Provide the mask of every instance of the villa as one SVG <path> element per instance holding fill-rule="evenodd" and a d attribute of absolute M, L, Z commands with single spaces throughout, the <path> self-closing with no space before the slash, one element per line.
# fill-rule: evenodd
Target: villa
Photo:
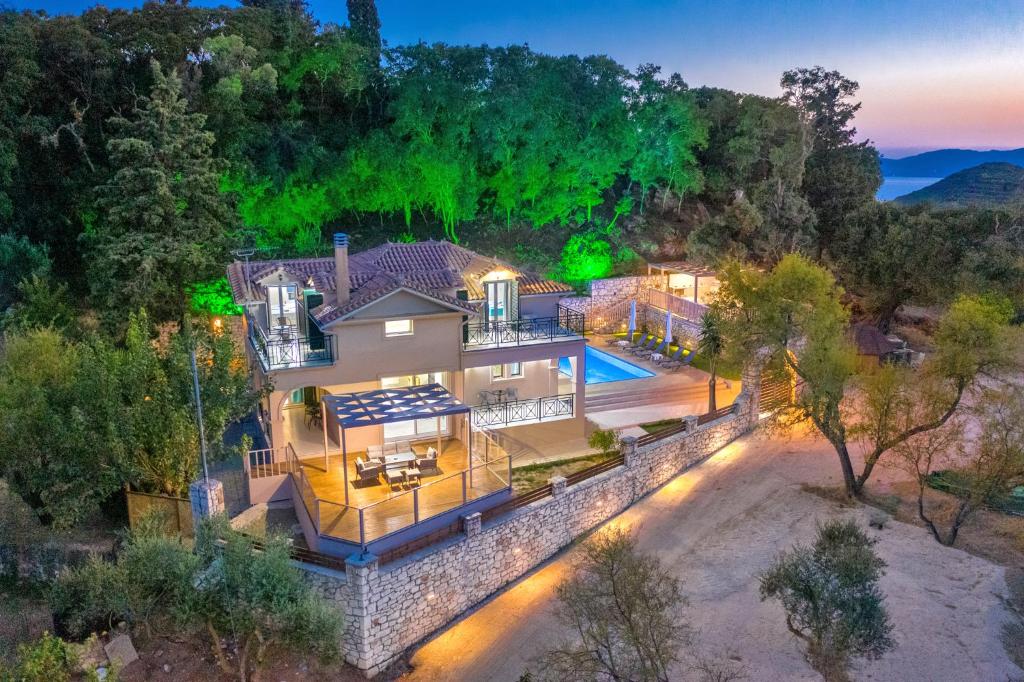
<path fill-rule="evenodd" d="M 447 242 L 390 243 L 350 254 L 348 236 L 336 233 L 332 257 L 231 263 L 227 273 L 236 302 L 243 306 L 247 350 L 258 384 L 271 388 L 259 411 L 269 448 L 252 452 L 246 462 L 251 503 L 292 498 L 310 548 L 343 556 L 358 547 L 380 551 L 457 520 L 458 516 L 498 504 L 511 495 L 511 460 L 503 444 L 507 431 L 544 429 L 558 421 L 559 433 L 584 434 L 585 315 L 559 305 L 571 288 Z"/>

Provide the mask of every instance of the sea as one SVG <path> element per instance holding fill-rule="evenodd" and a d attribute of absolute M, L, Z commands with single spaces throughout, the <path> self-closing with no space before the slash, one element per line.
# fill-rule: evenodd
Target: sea
<path fill-rule="evenodd" d="M 880 201 L 887 201 L 895 198 L 923 188 L 936 182 L 942 179 L 938 177 L 884 177 L 882 183 L 875 197 Z"/>

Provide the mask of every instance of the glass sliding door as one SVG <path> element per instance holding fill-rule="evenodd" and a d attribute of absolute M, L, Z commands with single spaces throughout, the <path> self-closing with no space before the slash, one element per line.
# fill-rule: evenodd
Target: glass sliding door
<path fill-rule="evenodd" d="M 270 329 L 274 331 L 288 331 L 294 333 L 298 326 L 297 288 L 294 284 L 267 286 L 268 298 L 268 324 Z"/>
<path fill-rule="evenodd" d="M 385 441 L 392 440 L 417 439 L 438 436 L 438 420 L 433 418 L 392 423 L 383 425 L 384 437 Z M 426 385 L 436 383 L 447 388 L 447 372 L 434 372 L 411 375 L 381 378 L 381 385 L 383 389 Z M 440 435 L 449 435 L 449 417 L 440 417 Z"/>
<path fill-rule="evenodd" d="M 511 318 L 511 308 L 510 281 L 498 281 L 496 282 L 485 282 L 486 308 L 487 322 L 506 321 Z"/>

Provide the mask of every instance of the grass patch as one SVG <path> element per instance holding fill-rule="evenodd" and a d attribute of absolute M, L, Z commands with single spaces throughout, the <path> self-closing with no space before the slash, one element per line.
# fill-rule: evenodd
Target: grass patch
<path fill-rule="evenodd" d="M 814 485 L 803 483 L 800 487 L 802 491 L 809 493 L 836 504 L 843 508 L 853 508 L 859 505 L 857 500 L 848 496 L 844 486 L 824 486 Z"/>
<path fill-rule="evenodd" d="M 681 421 L 679 418 L 669 418 L 656 421 L 640 424 L 640 428 L 644 429 L 649 434 L 655 434 L 665 430 L 679 425 Z"/>
<path fill-rule="evenodd" d="M 19 584 L 0 587 L 0 670 L 6 665 L 11 665 L 18 645 L 32 642 L 42 635 L 44 631 L 53 631 L 53 623 L 50 610 L 45 593 L 41 587 L 36 585 Z"/>
<path fill-rule="evenodd" d="M 554 476 L 565 476 L 605 461 L 617 453 L 599 453 L 578 457 L 527 465 L 512 469 L 512 482 L 513 492 L 517 494 L 529 491 L 547 484 L 548 480 Z"/>

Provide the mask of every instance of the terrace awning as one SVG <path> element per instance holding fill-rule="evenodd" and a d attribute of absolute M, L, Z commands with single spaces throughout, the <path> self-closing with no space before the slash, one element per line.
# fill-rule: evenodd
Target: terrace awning
<path fill-rule="evenodd" d="M 337 426 L 341 447 L 345 501 L 348 505 L 349 494 L 347 449 L 345 433 L 347 429 L 431 418 L 436 418 L 438 422 L 437 437 L 437 451 L 441 452 L 441 436 L 440 419 L 445 416 L 470 413 L 471 409 L 452 395 L 440 384 L 434 383 L 425 385 L 372 390 L 355 393 L 326 395 L 322 398 L 323 414 L 324 461 L 325 471 L 330 471 L 330 462 L 328 451 L 328 421 Z M 471 444 L 467 451 L 467 468 L 473 459 Z"/>
<path fill-rule="evenodd" d="M 461 402 L 438 383 L 426 385 L 373 390 L 355 393 L 331 395 L 324 396 L 325 418 L 344 428 L 379 425 L 391 423 L 466 413 L 470 412 L 470 407 Z"/>

